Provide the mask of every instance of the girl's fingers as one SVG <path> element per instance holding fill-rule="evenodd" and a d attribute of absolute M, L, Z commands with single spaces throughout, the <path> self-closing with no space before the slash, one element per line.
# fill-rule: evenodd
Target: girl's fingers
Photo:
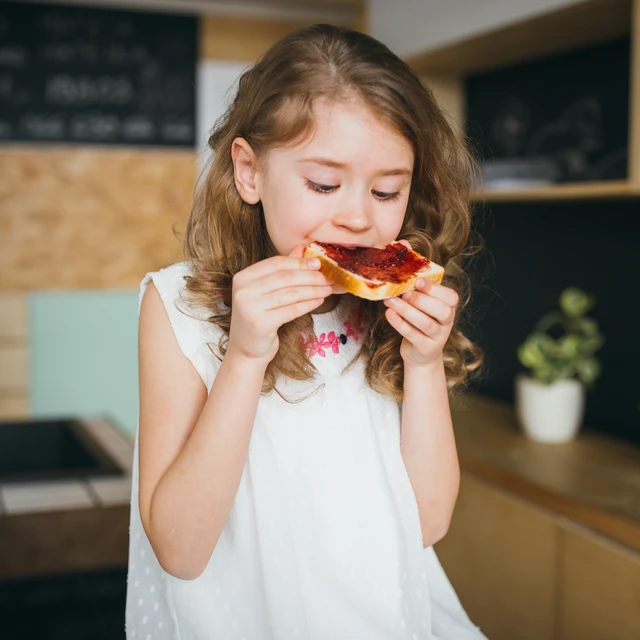
<path fill-rule="evenodd" d="M 393 298 L 385 300 L 385 304 L 403 320 L 423 334 L 431 337 L 436 338 L 442 329 L 442 325 L 435 319 L 426 313 L 399 298 Z"/>
<path fill-rule="evenodd" d="M 303 258 L 284 256 L 276 256 L 258 262 L 238 273 L 236 276 L 240 281 L 246 281 L 261 278 L 280 271 L 291 270 L 306 271 L 319 271 L 320 267 L 320 261 L 316 258 Z"/>
<path fill-rule="evenodd" d="M 257 295 L 268 295 L 275 292 L 293 287 L 308 286 L 330 286 L 332 283 L 328 278 L 318 271 L 314 271 L 299 269 L 289 269 L 275 272 L 256 279 L 247 284 L 246 288 L 250 290 Z"/>
<path fill-rule="evenodd" d="M 295 303 L 289 306 L 281 307 L 270 312 L 269 313 L 274 322 L 277 326 L 281 326 L 312 311 L 319 306 L 325 301 L 324 297 Z"/>
<path fill-rule="evenodd" d="M 430 295 L 425 294 L 418 291 L 414 291 L 403 294 L 398 300 L 416 308 L 421 312 L 430 316 L 443 325 L 450 324 L 455 316 L 455 309 L 445 303 L 441 300 Z"/>
<path fill-rule="evenodd" d="M 459 301 L 459 296 L 456 291 L 448 287 L 438 284 L 426 279 L 420 278 L 417 283 L 417 291 L 427 294 L 441 301 L 449 307 L 456 308 Z"/>
<path fill-rule="evenodd" d="M 265 311 L 270 311 L 287 307 L 312 300 L 323 299 L 332 294 L 332 286 L 329 285 L 323 286 L 308 286 L 290 287 L 278 290 L 265 295 L 263 299 L 263 303 Z"/>
<path fill-rule="evenodd" d="M 397 330 L 399 334 L 405 338 L 417 348 L 420 348 L 420 346 L 430 340 L 430 338 L 400 315 L 393 308 L 389 308 L 385 313 L 385 315 L 392 327 Z"/>

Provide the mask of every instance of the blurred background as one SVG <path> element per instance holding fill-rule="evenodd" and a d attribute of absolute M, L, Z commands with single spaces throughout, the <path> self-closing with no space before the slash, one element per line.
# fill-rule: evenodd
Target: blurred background
<path fill-rule="evenodd" d="M 137 335 L 138 285 L 145 274 L 181 260 L 181 237 L 210 130 L 232 96 L 240 73 L 280 37 L 302 26 L 323 22 L 349 26 L 373 35 L 412 65 L 430 86 L 453 127 L 466 136 L 481 166 L 474 198 L 477 230 L 485 247 L 467 266 L 475 289 L 465 322 L 486 353 L 486 369 L 466 393 L 453 399 L 454 421 L 462 471 L 462 486 L 451 529 L 436 550 L 469 615 L 492 640 L 638 640 L 640 636 L 640 392 L 638 324 L 640 205 L 640 0 L 74 0 L 34 3 L 25 1 L 0 3 L 0 638 L 123 639 L 132 440 L 137 426 Z"/>

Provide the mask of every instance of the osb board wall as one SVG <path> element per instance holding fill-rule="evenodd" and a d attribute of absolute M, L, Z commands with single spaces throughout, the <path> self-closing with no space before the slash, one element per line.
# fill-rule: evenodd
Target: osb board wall
<path fill-rule="evenodd" d="M 173 229 L 183 230 L 192 199 L 196 171 L 194 153 L 189 151 L 127 149 L 111 150 L 88 147 L 0 147 L 0 291 L 18 291 L 85 288 L 137 288 L 143 274 L 181 259 L 181 244 Z"/>

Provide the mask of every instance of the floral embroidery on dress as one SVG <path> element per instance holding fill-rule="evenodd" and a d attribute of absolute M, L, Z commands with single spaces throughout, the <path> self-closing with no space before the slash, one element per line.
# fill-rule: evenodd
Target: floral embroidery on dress
<path fill-rule="evenodd" d="M 364 310 L 359 306 L 352 310 L 347 320 L 344 324 L 345 332 L 339 334 L 334 331 L 320 334 L 320 336 L 311 338 L 304 343 L 310 357 L 317 355 L 324 358 L 328 350 L 330 350 L 337 355 L 340 351 L 340 346 L 347 343 L 348 338 L 358 341 L 364 329 L 365 321 Z"/>
<path fill-rule="evenodd" d="M 338 335 L 333 331 L 327 334 L 323 332 L 318 338 L 313 338 L 307 342 L 307 346 L 310 357 L 317 354 L 322 357 L 326 357 L 325 349 L 331 349 L 334 353 L 338 354 L 339 352 L 340 345 L 346 343 L 346 337 L 344 334 Z"/>
<path fill-rule="evenodd" d="M 364 308 L 358 305 L 355 309 L 353 309 L 344 325 L 346 329 L 346 336 L 351 337 L 355 340 L 358 341 L 365 327 L 365 317 Z"/>

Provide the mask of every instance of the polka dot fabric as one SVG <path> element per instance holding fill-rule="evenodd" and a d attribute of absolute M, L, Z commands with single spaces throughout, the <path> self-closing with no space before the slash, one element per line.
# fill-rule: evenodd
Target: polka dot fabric
<path fill-rule="evenodd" d="M 127 640 L 481 640 L 486 636 L 468 619 L 432 548 L 423 549 L 417 505 L 400 452 L 400 408 L 392 401 L 365 386 L 362 362 L 344 370 L 360 347 L 357 336 L 344 341 L 324 358 L 318 352 L 310 356 L 319 373 L 314 381 L 282 381 L 279 388 L 285 399 L 274 393 L 260 399 L 244 471 L 230 516 L 203 574 L 193 581 L 180 580 L 162 571 L 141 525 L 137 499 L 138 467 L 137 438 L 134 456 L 126 624 Z M 212 353 L 219 337 L 216 328 L 206 322 L 206 312 L 195 313 L 184 303 L 184 276 L 189 274 L 187 263 L 180 263 L 146 276 L 141 285 L 141 296 L 152 279 L 161 295 L 180 348 L 211 390 L 219 362 Z M 314 316 L 315 335 L 347 334 L 358 300 L 344 295 L 335 311 Z"/>

